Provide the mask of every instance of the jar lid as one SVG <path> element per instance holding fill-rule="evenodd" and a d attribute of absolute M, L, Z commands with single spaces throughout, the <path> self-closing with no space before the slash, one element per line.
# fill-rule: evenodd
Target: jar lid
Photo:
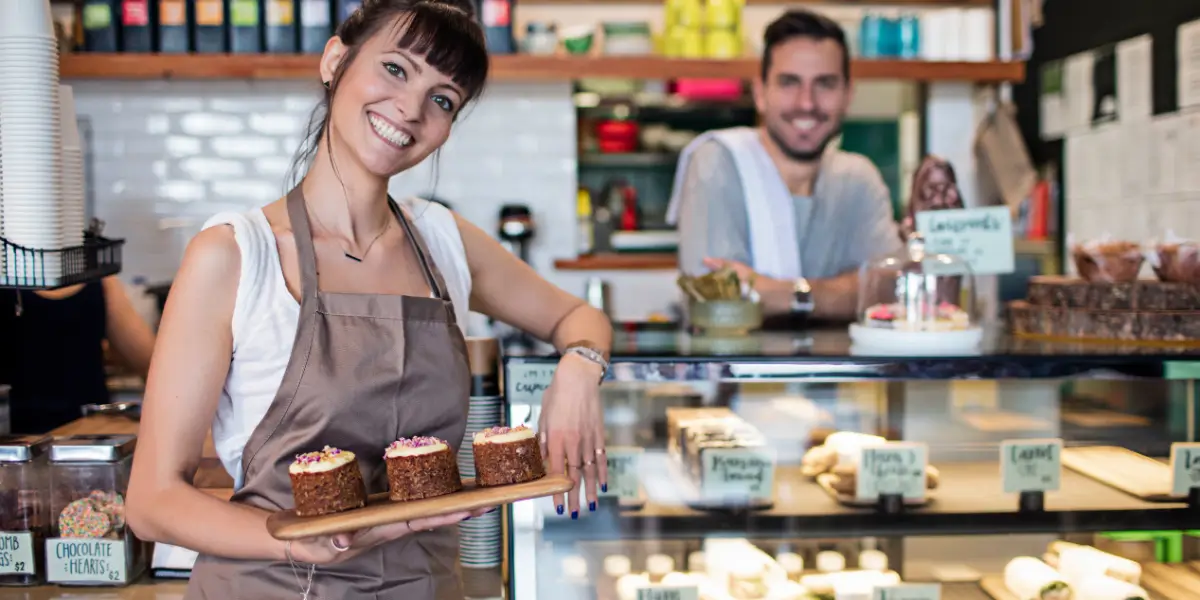
<path fill-rule="evenodd" d="M 133 435 L 77 435 L 58 438 L 53 441 L 50 448 L 50 461 L 55 462 L 114 462 L 132 454 L 136 446 L 137 436 Z"/>
<path fill-rule="evenodd" d="M 48 449 L 52 440 L 51 436 L 41 435 L 0 435 L 0 462 L 27 462 L 45 453 Z"/>

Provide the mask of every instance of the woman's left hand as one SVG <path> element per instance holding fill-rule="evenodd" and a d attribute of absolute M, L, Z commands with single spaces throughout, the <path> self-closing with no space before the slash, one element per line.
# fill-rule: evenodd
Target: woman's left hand
<path fill-rule="evenodd" d="M 554 496 L 556 511 L 561 515 L 568 509 L 573 519 L 578 518 L 581 474 L 585 484 L 589 510 L 595 511 L 599 490 L 607 490 L 607 466 L 603 414 L 600 402 L 599 384 L 602 371 L 600 366 L 575 354 L 567 354 L 560 360 L 551 383 L 543 395 L 542 408 L 538 427 L 543 457 L 548 464 L 550 473 L 568 473 L 575 485 L 567 496 L 566 506 L 562 493 Z"/>

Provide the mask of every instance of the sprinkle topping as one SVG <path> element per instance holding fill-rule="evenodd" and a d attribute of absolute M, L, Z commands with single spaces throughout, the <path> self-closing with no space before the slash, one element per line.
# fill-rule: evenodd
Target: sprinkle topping
<path fill-rule="evenodd" d="M 416 436 L 411 438 L 400 438 L 389 445 L 388 449 L 405 448 L 415 448 L 439 445 L 446 445 L 446 442 L 438 438 L 430 436 Z"/>
<path fill-rule="evenodd" d="M 495 426 L 484 430 L 479 433 L 483 436 L 488 436 L 506 434 L 512 432 L 526 431 L 530 429 L 526 425 L 522 424 L 515 427 Z"/>
<path fill-rule="evenodd" d="M 297 464 L 306 465 L 311 465 L 324 462 L 340 462 L 345 459 L 342 455 L 347 453 L 337 448 L 333 448 L 329 446 L 325 446 L 321 451 L 316 451 L 297 455 L 295 461 Z"/>

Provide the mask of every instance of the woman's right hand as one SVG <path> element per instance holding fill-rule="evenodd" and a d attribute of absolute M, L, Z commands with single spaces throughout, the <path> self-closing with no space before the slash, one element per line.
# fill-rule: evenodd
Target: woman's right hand
<path fill-rule="evenodd" d="M 336 564 L 350 559 L 378 545 L 393 541 L 413 533 L 425 531 L 456 524 L 468 518 L 482 516 L 495 508 L 484 508 L 471 511 L 464 511 L 392 524 L 378 526 L 354 532 L 296 540 L 291 543 L 289 552 L 292 560 L 302 563 L 321 565 Z"/>

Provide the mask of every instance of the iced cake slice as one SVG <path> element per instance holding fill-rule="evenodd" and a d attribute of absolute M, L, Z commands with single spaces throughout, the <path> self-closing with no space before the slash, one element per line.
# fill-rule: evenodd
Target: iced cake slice
<path fill-rule="evenodd" d="M 540 447 L 533 430 L 524 425 L 513 427 L 494 427 L 478 432 L 474 435 L 473 446 L 476 474 L 476 483 L 480 486 L 496 486 L 527 482 L 541 478 L 546 474 Z"/>
<path fill-rule="evenodd" d="M 445 441 L 435 437 L 419 436 L 398 439 L 389 446 L 384 455 L 390 492 L 390 499 L 394 501 L 405 501 L 436 497 L 460 491 L 463 487 L 455 455 Z"/>
<path fill-rule="evenodd" d="M 326 446 L 322 450 L 298 455 L 289 468 L 297 516 L 308 517 L 335 513 L 364 506 L 367 497 L 365 484 L 354 453 Z"/>

